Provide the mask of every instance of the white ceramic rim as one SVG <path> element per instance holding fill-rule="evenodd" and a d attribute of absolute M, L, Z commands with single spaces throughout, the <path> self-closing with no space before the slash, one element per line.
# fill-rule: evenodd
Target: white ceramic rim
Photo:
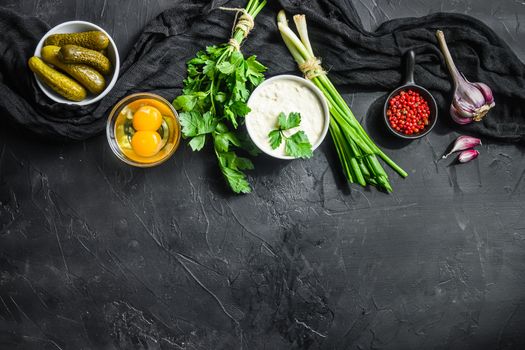
<path fill-rule="evenodd" d="M 41 57 L 41 50 L 45 41 L 49 36 L 54 34 L 64 27 L 77 24 L 92 28 L 90 30 L 97 30 L 102 32 L 109 38 L 110 44 L 109 44 L 113 49 L 115 57 L 113 64 L 113 73 L 110 81 L 105 90 L 98 95 L 91 98 L 87 98 L 78 102 L 67 100 L 53 91 L 42 82 L 40 80 L 36 74 L 34 74 L 37 84 L 40 88 L 49 98 L 58 103 L 72 105 L 85 106 L 99 101 L 109 93 L 116 83 L 119 75 L 120 65 L 120 61 L 118 49 L 113 39 L 104 29 L 93 23 L 85 21 L 77 21 L 76 20 L 62 23 L 49 30 L 42 38 L 35 49 L 34 56 Z"/>
<path fill-rule="evenodd" d="M 264 85 L 269 84 L 277 80 L 290 80 L 299 82 L 306 85 L 308 87 L 316 94 L 321 103 L 324 114 L 324 122 L 325 124 L 321 135 L 317 142 L 312 147 L 312 152 L 316 150 L 319 147 L 326 137 L 328 132 L 330 120 L 330 115 L 328 103 L 325 97 L 318 87 L 314 85 L 311 81 L 296 75 L 283 74 L 272 77 L 266 80 L 257 87 L 252 93 L 248 101 L 248 105 L 249 105 L 251 98 L 256 94 L 257 90 L 261 89 Z M 246 120 L 246 128 L 249 135 L 254 144 L 258 147 L 260 151 L 274 158 L 285 160 L 293 160 L 298 158 L 287 156 L 280 156 L 266 152 L 260 144 L 255 139 L 252 135 L 248 122 Z"/>

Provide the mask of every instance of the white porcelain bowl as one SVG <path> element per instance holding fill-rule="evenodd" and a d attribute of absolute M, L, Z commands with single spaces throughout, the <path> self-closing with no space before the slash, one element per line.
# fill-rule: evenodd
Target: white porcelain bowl
<path fill-rule="evenodd" d="M 321 107 L 323 112 L 324 126 L 321 135 L 315 144 L 312 145 L 312 151 L 315 151 L 325 139 L 329 129 L 330 119 L 330 115 L 328 103 L 322 92 L 310 81 L 301 77 L 293 75 L 278 75 L 266 80 L 257 87 L 253 92 L 251 96 L 256 96 L 259 89 L 278 80 L 290 80 L 299 82 L 309 88 L 318 98 L 321 103 Z M 246 125 L 247 131 L 251 139 L 258 148 L 264 153 L 274 158 L 286 160 L 292 160 L 297 158 L 289 156 L 282 156 L 274 153 L 270 153 L 265 150 L 265 145 L 260 144 L 260 141 L 255 137 L 254 127 L 249 119 L 254 117 L 249 114 L 246 117 Z M 248 105 L 250 105 L 250 100 L 248 100 Z"/>
<path fill-rule="evenodd" d="M 69 21 L 56 26 L 46 33 L 42 38 L 35 49 L 34 56 L 41 57 L 41 50 L 47 37 L 54 34 L 73 33 L 88 31 L 102 31 L 109 39 L 109 44 L 107 50 L 108 57 L 113 65 L 113 71 L 111 75 L 106 77 L 106 81 L 107 85 L 105 90 L 98 95 L 89 94 L 84 100 L 77 102 L 68 100 L 55 92 L 41 81 L 35 74 L 35 77 L 38 85 L 45 94 L 54 101 L 60 103 L 72 105 L 88 105 L 97 102 L 107 95 L 114 86 L 118 78 L 120 66 L 120 61 L 117 47 L 114 41 L 108 33 L 100 27 L 92 23 L 83 21 Z"/>

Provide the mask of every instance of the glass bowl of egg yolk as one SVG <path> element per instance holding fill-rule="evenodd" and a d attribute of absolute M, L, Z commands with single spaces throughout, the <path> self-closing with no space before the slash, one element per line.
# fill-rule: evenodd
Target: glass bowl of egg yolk
<path fill-rule="evenodd" d="M 158 165 L 170 158 L 179 146 L 181 135 L 180 125 L 177 112 L 169 102 L 160 96 L 149 93 L 137 93 L 126 97 L 117 103 L 109 115 L 106 130 L 108 141 L 112 150 L 118 158 L 130 165 L 138 167 L 150 167 Z"/>

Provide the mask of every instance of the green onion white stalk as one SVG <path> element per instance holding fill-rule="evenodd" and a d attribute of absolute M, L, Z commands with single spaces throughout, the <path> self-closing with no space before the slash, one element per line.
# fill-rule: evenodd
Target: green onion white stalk
<path fill-rule="evenodd" d="M 388 176 L 378 160 L 378 156 L 401 176 L 405 178 L 408 174 L 395 163 L 377 147 L 354 116 L 349 107 L 320 66 L 319 62 L 313 52 L 308 35 L 305 15 L 294 15 L 294 20 L 299 37 L 291 30 L 288 24 L 285 12 L 281 10 L 278 15 L 277 19 L 279 30 L 288 49 L 303 72 L 323 93 L 329 103 L 331 116 L 330 125 L 330 132 L 345 175 L 349 182 L 359 184 L 363 186 L 372 185 L 390 192 L 392 191 Z"/>

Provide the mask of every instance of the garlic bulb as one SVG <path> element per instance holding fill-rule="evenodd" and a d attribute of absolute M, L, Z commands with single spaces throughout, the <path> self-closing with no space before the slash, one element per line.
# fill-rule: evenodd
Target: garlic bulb
<path fill-rule="evenodd" d="M 465 78 L 463 74 L 459 72 L 452 58 L 442 31 L 438 30 L 436 33 L 441 50 L 445 58 L 445 62 L 453 79 L 454 85 L 454 94 L 450 110 L 452 118 L 459 124 L 467 124 L 476 121 L 481 121 L 491 108 L 495 106 L 493 95 L 491 90 L 486 84 L 479 82 L 470 82 Z"/>

